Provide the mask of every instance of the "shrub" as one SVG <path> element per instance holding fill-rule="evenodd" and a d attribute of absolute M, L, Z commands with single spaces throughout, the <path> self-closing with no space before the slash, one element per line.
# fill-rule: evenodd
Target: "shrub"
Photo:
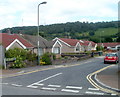
<path fill-rule="evenodd" d="M 50 53 L 46 53 L 42 55 L 41 58 L 42 61 L 46 63 L 43 65 L 52 65 L 51 56 L 51 54 Z"/>
<path fill-rule="evenodd" d="M 27 59 L 28 61 L 32 61 L 32 62 L 37 59 L 37 55 L 34 53 L 32 53 L 31 51 L 27 53 Z"/>
<path fill-rule="evenodd" d="M 40 65 L 45 65 L 46 63 L 41 60 L 40 61 Z"/>
<path fill-rule="evenodd" d="M 65 56 L 64 59 L 68 59 L 68 56 Z"/>
<path fill-rule="evenodd" d="M 105 49 L 101 46 L 97 46 L 96 49 L 98 51 L 104 50 Z"/>
<path fill-rule="evenodd" d="M 5 53 L 6 58 L 16 58 L 16 59 L 12 65 L 9 67 L 14 68 L 19 68 L 26 67 L 24 66 L 28 63 L 25 64 L 24 62 L 26 59 L 29 64 L 29 60 L 30 61 L 34 62 L 32 61 L 36 60 L 37 55 L 32 53 L 31 51 L 26 50 L 19 48 L 13 48 L 15 49 L 10 49 L 7 51 Z"/>
<path fill-rule="evenodd" d="M 54 60 L 56 60 L 56 55 L 53 53 L 49 53 L 50 57 Z"/>
<path fill-rule="evenodd" d="M 27 51 L 23 49 L 19 48 L 13 48 L 15 49 L 10 49 L 7 51 L 5 53 L 6 58 L 16 58 L 18 55 L 23 58 L 21 59 L 24 60 L 27 58 Z"/>
<path fill-rule="evenodd" d="M 16 58 L 15 62 L 14 62 L 10 68 L 21 68 L 25 67 L 25 63 L 21 60 L 24 60 L 18 55 Z"/>
<path fill-rule="evenodd" d="M 86 54 L 89 55 L 90 55 L 91 51 L 86 51 Z"/>
<path fill-rule="evenodd" d="M 0 63 L 0 69 L 5 69 L 4 65 L 1 65 Z"/>

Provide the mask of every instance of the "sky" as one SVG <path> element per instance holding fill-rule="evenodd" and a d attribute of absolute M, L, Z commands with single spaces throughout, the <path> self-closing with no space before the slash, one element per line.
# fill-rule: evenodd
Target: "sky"
<path fill-rule="evenodd" d="M 47 4 L 43 4 L 39 6 L 39 16 L 40 14 L 39 21 L 40 25 L 46 25 L 59 23 L 74 22 L 78 21 L 83 22 L 95 22 L 110 21 L 114 21 L 118 20 L 118 4 L 119 0 L 1 0 L 0 3 L 0 29 L 8 28 L 9 27 L 28 26 L 37 26 L 37 19 L 38 11 L 37 13 L 38 8 L 38 4 L 45 1 L 47 2 Z"/>

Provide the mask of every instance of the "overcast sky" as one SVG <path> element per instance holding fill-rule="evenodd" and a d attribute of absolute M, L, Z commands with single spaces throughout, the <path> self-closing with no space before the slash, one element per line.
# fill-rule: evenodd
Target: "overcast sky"
<path fill-rule="evenodd" d="M 37 8 L 38 4 L 44 1 L 48 2 L 47 3 L 40 6 L 40 25 L 45 25 L 59 23 L 72 22 L 79 21 L 81 22 L 86 21 L 90 22 L 107 21 L 114 21 L 118 20 L 118 1 L 120 0 L 1 0 L 0 3 L 0 29 L 7 28 L 7 27 L 26 26 L 37 26 Z"/>

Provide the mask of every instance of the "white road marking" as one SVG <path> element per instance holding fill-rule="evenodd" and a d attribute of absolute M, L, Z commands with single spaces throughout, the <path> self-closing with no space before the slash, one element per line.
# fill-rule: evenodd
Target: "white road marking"
<path fill-rule="evenodd" d="M 66 88 L 75 89 L 82 89 L 82 87 L 70 86 L 66 86 Z"/>
<path fill-rule="evenodd" d="M 38 86 L 28 85 L 30 86 L 26 86 L 29 88 L 38 88 Z"/>
<path fill-rule="evenodd" d="M 50 85 L 52 84 L 48 85 L 50 87 L 62 87 L 59 85 Z"/>
<path fill-rule="evenodd" d="M 67 92 L 78 93 L 80 91 L 76 90 L 65 89 L 60 90 L 63 92 Z"/>
<path fill-rule="evenodd" d="M 88 94 L 93 94 L 93 92 L 86 91 L 85 93 Z"/>
<path fill-rule="evenodd" d="M 84 93 L 89 94 L 100 95 L 104 95 L 104 93 L 97 92 L 93 92 L 87 91 Z"/>
<path fill-rule="evenodd" d="M 17 87 L 21 87 L 23 85 L 14 84 L 10 84 Z"/>
<path fill-rule="evenodd" d="M 38 86 L 44 86 L 43 85 L 45 84 L 34 83 L 26 87 L 34 88 L 38 88 Z M 33 86 L 36 85 L 37 85 L 37 86 Z"/>
<path fill-rule="evenodd" d="M 55 88 L 48 88 L 44 87 L 40 89 L 46 90 L 50 90 L 55 91 L 57 89 Z"/>
<path fill-rule="evenodd" d="M 40 87 L 41 84 L 40 83 L 52 78 L 62 74 L 63 73 L 57 73 L 57 74 L 50 76 L 44 79 L 32 84 L 27 86 L 27 87 L 34 88 L 38 88 L 39 85 Z M 36 85 L 38 86 L 34 86 L 35 85 Z"/>
<path fill-rule="evenodd" d="M 115 94 L 110 94 L 113 95 L 117 95 Z"/>
<path fill-rule="evenodd" d="M 57 76 L 62 74 L 63 73 L 60 73 L 53 75 L 42 80 L 36 83 L 40 83 L 45 81 L 49 79 Z"/>
<path fill-rule="evenodd" d="M 100 89 L 94 88 L 88 88 L 88 90 L 98 90 Z"/>
<path fill-rule="evenodd" d="M 100 95 L 104 95 L 104 93 L 94 92 L 94 94 Z"/>

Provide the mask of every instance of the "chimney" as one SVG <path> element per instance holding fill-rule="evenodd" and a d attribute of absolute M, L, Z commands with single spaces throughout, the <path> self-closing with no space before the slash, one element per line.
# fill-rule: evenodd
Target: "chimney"
<path fill-rule="evenodd" d="M 7 29 L 7 33 L 10 34 L 11 34 L 11 33 L 10 29 Z"/>
<path fill-rule="evenodd" d="M 22 31 L 21 30 L 17 33 L 20 35 L 22 35 Z"/>
<path fill-rule="evenodd" d="M 10 29 L 7 29 L 7 33 L 10 35 L 12 35 L 13 34 Z"/>

